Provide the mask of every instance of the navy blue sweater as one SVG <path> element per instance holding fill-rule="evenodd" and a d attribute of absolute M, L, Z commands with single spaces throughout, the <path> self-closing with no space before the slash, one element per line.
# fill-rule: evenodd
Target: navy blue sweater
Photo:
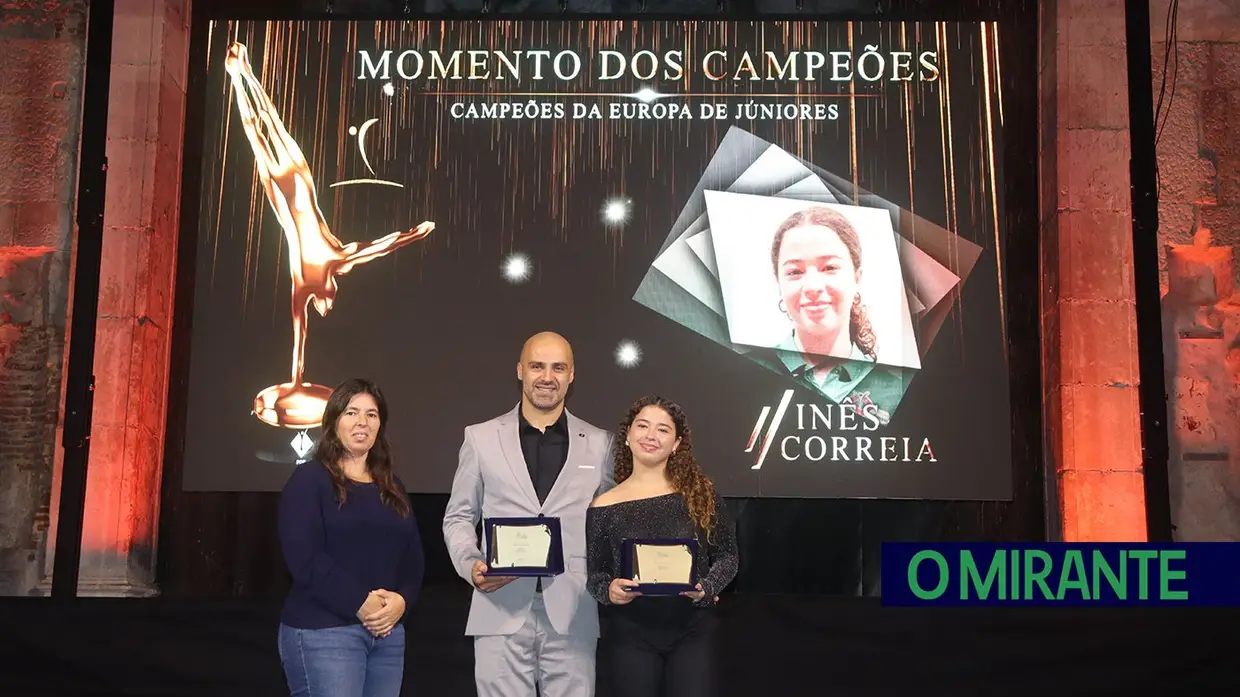
<path fill-rule="evenodd" d="M 337 503 L 330 473 L 315 459 L 299 465 L 286 484 L 280 499 L 278 525 L 281 550 L 293 580 L 280 620 L 287 626 L 300 629 L 316 629 L 361 623 L 355 615 L 371 591 L 381 588 L 401 594 L 410 610 L 417 600 L 424 574 L 424 554 L 414 514 L 404 518 L 380 500 L 377 484 L 349 482 L 344 506 Z"/>

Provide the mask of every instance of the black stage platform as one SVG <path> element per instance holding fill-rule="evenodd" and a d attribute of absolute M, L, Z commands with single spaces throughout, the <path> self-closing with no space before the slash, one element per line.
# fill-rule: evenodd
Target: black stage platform
<path fill-rule="evenodd" d="M 1240 612 L 1211 610 L 1174 611 L 1122 609 L 885 609 L 874 600 L 809 596 L 732 596 L 723 598 L 725 697 L 795 695 L 1230 695 L 1240 695 Z M 279 601 L 158 599 L 148 600 L 81 599 L 68 604 L 42 599 L 0 599 L 0 695 L 7 697 L 57 697 L 61 695 L 263 697 L 286 695 L 275 649 Z M 473 695 L 471 643 L 462 636 L 468 593 L 455 588 L 427 588 L 411 622 L 405 695 L 463 697 Z"/>

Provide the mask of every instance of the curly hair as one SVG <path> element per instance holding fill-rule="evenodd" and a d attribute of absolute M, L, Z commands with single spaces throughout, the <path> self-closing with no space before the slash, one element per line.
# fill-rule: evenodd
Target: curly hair
<path fill-rule="evenodd" d="M 348 452 L 336 432 L 337 422 L 355 396 L 362 394 L 369 394 L 377 404 L 380 418 L 379 430 L 374 444 L 367 455 L 366 469 L 379 488 L 381 501 L 393 509 L 402 517 L 408 517 L 411 511 L 410 503 L 395 480 L 387 435 L 388 408 L 386 400 L 376 384 L 360 379 L 349 379 L 336 388 L 327 401 L 322 421 L 323 436 L 316 447 L 315 456 L 331 476 L 338 505 L 343 506 L 347 495 L 346 485 L 347 479 L 339 464 Z"/>
<path fill-rule="evenodd" d="M 627 433 L 639 413 L 648 406 L 658 407 L 670 416 L 674 424 L 676 438 L 680 439 L 679 447 L 669 456 L 666 469 L 666 475 L 674 490 L 685 499 L 690 516 L 709 542 L 716 514 L 713 484 L 700 467 L 693 453 L 692 435 L 683 410 L 674 402 L 658 396 L 648 396 L 635 401 L 618 428 L 617 443 L 627 443 Z M 633 456 L 630 447 L 615 447 L 614 464 L 614 477 L 618 485 L 633 473 Z"/>
<path fill-rule="evenodd" d="M 784 237 L 791 230 L 804 227 L 821 227 L 835 232 L 848 251 L 854 269 L 860 270 L 862 266 L 861 247 L 858 234 L 849 221 L 842 214 L 823 206 L 813 206 L 793 214 L 783 221 L 774 235 L 771 253 L 772 266 L 778 278 L 780 254 Z M 872 360 L 877 360 L 877 339 L 865 305 L 857 294 L 850 308 L 850 336 L 862 352 Z"/>

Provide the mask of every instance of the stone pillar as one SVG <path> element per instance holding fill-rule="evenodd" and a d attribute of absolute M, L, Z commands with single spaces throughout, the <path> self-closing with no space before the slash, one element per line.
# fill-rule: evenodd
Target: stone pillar
<path fill-rule="evenodd" d="M 115 13 L 107 150 L 109 164 L 94 369 L 96 384 L 78 595 L 155 595 L 155 553 L 157 541 L 176 247 L 179 230 L 179 206 L 188 52 L 190 10 L 186 0 L 117 0 Z"/>
<path fill-rule="evenodd" d="M 0 591 L 0 595 L 27 595 L 35 591 L 42 570 L 58 430 L 70 286 L 79 128 L 82 104 L 87 10 L 85 1 L 46 1 L 40 3 L 0 3 L 0 424 Z"/>
<path fill-rule="evenodd" d="M 1048 438 L 1047 466 L 1053 473 L 1050 517 L 1058 514 L 1057 531 L 1064 541 L 1142 541 L 1147 538 L 1139 415 L 1138 370 L 1132 255 L 1126 43 L 1124 3 L 1092 0 L 1043 0 L 1042 5 L 1042 103 L 1041 116 L 1044 415 Z"/>

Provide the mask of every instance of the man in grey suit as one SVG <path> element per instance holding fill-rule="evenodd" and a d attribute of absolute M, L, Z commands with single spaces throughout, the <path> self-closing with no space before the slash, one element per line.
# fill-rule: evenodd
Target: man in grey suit
<path fill-rule="evenodd" d="M 516 372 L 523 388 L 519 406 L 491 420 L 466 427 L 442 528 L 447 549 L 458 574 L 475 587 L 465 633 L 475 639 L 475 682 L 479 697 L 535 697 L 537 684 L 541 697 L 591 697 L 595 691 L 595 654 L 599 631 L 597 604 L 586 591 L 585 517 L 593 498 L 615 485 L 612 469 L 612 435 L 577 418 L 565 409 L 565 396 L 574 378 L 573 352 L 567 340 L 556 334 L 545 331 L 526 340 Z M 560 575 L 542 578 L 482 576 L 487 569 L 476 531 L 481 518 L 530 517 L 539 515 L 560 518 L 566 571 Z"/>

